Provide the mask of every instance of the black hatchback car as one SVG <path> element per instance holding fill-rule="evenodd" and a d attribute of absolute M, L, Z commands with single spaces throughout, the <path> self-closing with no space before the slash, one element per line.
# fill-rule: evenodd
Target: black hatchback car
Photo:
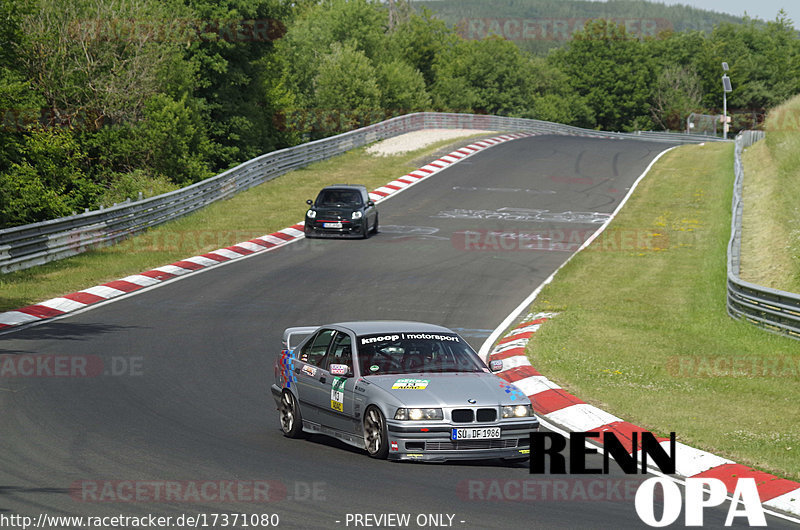
<path fill-rule="evenodd" d="M 369 197 L 367 189 L 364 185 L 348 185 L 342 184 L 325 187 L 319 193 L 315 201 L 307 200 L 310 207 L 305 216 L 304 232 L 306 237 L 333 236 L 367 238 L 378 231 L 378 212 L 374 202 Z"/>

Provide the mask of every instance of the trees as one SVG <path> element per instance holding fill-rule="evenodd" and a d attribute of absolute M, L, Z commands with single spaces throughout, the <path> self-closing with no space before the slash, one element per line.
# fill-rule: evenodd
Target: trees
<path fill-rule="evenodd" d="M 594 117 L 594 126 L 604 130 L 629 130 L 650 128 L 651 123 L 649 103 L 653 80 L 653 61 L 640 41 L 627 35 L 624 28 L 603 19 L 587 22 L 583 32 L 578 33 L 565 49 L 557 51 L 550 56 L 553 65 L 562 69 L 568 78 L 570 87 L 585 100 Z"/>
<path fill-rule="evenodd" d="M 448 48 L 436 58 L 434 65 L 435 80 L 432 90 L 435 102 L 443 108 L 460 112 L 476 111 L 491 114 L 498 114 L 516 116 L 531 116 L 533 111 L 533 93 L 531 89 L 532 69 L 531 61 L 512 43 L 495 37 L 480 41 L 460 41 Z"/>
<path fill-rule="evenodd" d="M 272 72 L 270 60 L 274 54 L 275 43 L 283 37 L 291 11 L 282 0 L 192 0 L 189 22 L 197 21 L 198 29 L 185 44 L 184 61 L 188 66 L 166 92 L 176 101 L 188 94 L 185 104 L 192 112 L 203 115 L 205 131 L 215 148 L 206 152 L 210 167 L 216 170 L 227 169 L 241 162 L 282 146 L 282 138 L 272 119 L 273 109 L 270 101 L 265 100 L 265 85 Z"/>
<path fill-rule="evenodd" d="M 431 104 L 431 99 L 427 91 L 425 80 L 423 74 L 411 65 L 401 59 L 393 59 L 389 61 L 380 63 L 377 68 L 377 78 L 381 92 L 380 107 L 392 114 L 400 115 L 411 112 L 426 110 Z"/>
<path fill-rule="evenodd" d="M 376 71 L 364 52 L 351 44 L 341 44 L 336 43 L 331 45 L 331 52 L 321 59 L 317 75 L 315 79 L 315 103 L 319 108 L 346 110 L 355 113 L 372 110 L 379 108 L 381 92 L 378 86 Z"/>
<path fill-rule="evenodd" d="M 67 215 L 83 209 L 84 205 L 92 204 L 103 189 L 87 177 L 89 160 L 76 138 L 67 131 L 59 129 L 41 130 L 32 130 L 21 148 L 18 160 L 12 163 L 6 171 L 0 174 L 0 227 L 14 226 Z"/>
<path fill-rule="evenodd" d="M 175 15 L 175 5 L 129 0 L 106 2 L 39 0 L 24 17 L 24 39 L 19 49 L 19 59 L 28 80 L 44 98 L 46 105 L 59 121 L 70 121 L 82 111 L 95 121 L 86 125 L 98 128 L 105 122 L 135 121 L 141 118 L 146 99 L 166 88 L 169 73 L 182 66 L 179 41 L 169 38 L 156 40 L 145 21 L 165 21 Z"/>
<path fill-rule="evenodd" d="M 662 70 L 655 83 L 651 111 L 653 119 L 657 126 L 665 130 L 679 130 L 683 128 L 684 119 L 691 113 L 701 108 L 702 94 L 699 77 L 693 68 L 680 65 L 669 65 Z"/>

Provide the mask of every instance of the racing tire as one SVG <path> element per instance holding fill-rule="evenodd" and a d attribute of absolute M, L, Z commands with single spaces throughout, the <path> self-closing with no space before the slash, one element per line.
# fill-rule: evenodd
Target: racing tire
<path fill-rule="evenodd" d="M 377 407 L 371 406 L 366 410 L 363 421 L 364 433 L 365 447 L 370 457 L 378 459 L 386 459 L 389 452 L 389 448 L 386 422 L 382 413 Z"/>
<path fill-rule="evenodd" d="M 369 228 L 368 221 L 369 220 L 365 219 L 361 229 L 361 235 L 362 239 L 367 239 L 371 236 L 371 232 Z"/>
<path fill-rule="evenodd" d="M 299 438 L 303 437 L 302 424 L 302 419 L 298 403 L 291 391 L 285 390 L 282 394 L 279 409 L 279 417 L 281 430 L 286 437 L 291 438 Z"/>
<path fill-rule="evenodd" d="M 378 233 L 379 223 L 379 218 L 377 212 L 376 215 L 374 226 L 372 228 L 371 232 L 372 234 L 376 234 Z"/>

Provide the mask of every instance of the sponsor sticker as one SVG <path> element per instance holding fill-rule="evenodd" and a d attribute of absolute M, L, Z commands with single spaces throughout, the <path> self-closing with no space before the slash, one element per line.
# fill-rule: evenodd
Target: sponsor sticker
<path fill-rule="evenodd" d="M 316 374 L 316 368 L 313 367 L 309 365 L 305 365 L 301 368 L 302 372 L 309 376 L 314 377 Z"/>
<path fill-rule="evenodd" d="M 330 371 L 332 375 L 345 375 L 349 372 L 349 367 L 345 364 L 331 364 Z"/>
<path fill-rule="evenodd" d="M 415 390 L 422 389 L 426 389 L 429 383 L 429 380 L 417 379 L 399 379 L 392 385 L 392 389 L 411 389 Z"/>
<path fill-rule="evenodd" d="M 460 342 L 459 337 L 453 334 L 427 333 L 397 333 L 399 334 L 375 335 L 365 336 L 359 337 L 361 345 L 365 345 L 388 342 L 395 342 L 399 340 L 427 340 L 443 342 Z"/>
<path fill-rule="evenodd" d="M 332 382 L 331 391 L 331 408 L 340 412 L 343 412 L 343 401 L 344 393 L 343 393 L 347 379 L 343 377 L 334 377 Z"/>

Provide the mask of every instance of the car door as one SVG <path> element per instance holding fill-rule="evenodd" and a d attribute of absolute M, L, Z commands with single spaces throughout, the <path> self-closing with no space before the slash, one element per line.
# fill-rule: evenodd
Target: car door
<path fill-rule="evenodd" d="M 302 346 L 296 356 L 297 361 L 295 369 L 298 398 L 303 418 L 317 423 L 321 423 L 321 414 L 319 408 L 321 401 L 320 397 L 321 385 L 327 383 L 326 371 L 321 368 L 325 365 L 327 352 L 336 333 L 334 329 L 323 329 L 318 332 Z"/>
<path fill-rule="evenodd" d="M 328 384 L 320 396 L 321 402 L 319 407 L 325 424 L 335 429 L 347 432 L 357 432 L 356 427 L 357 422 L 354 416 L 354 389 L 355 385 L 352 347 L 353 341 L 350 335 L 343 331 L 339 331 L 334 338 L 326 359 L 324 374 Z"/>

